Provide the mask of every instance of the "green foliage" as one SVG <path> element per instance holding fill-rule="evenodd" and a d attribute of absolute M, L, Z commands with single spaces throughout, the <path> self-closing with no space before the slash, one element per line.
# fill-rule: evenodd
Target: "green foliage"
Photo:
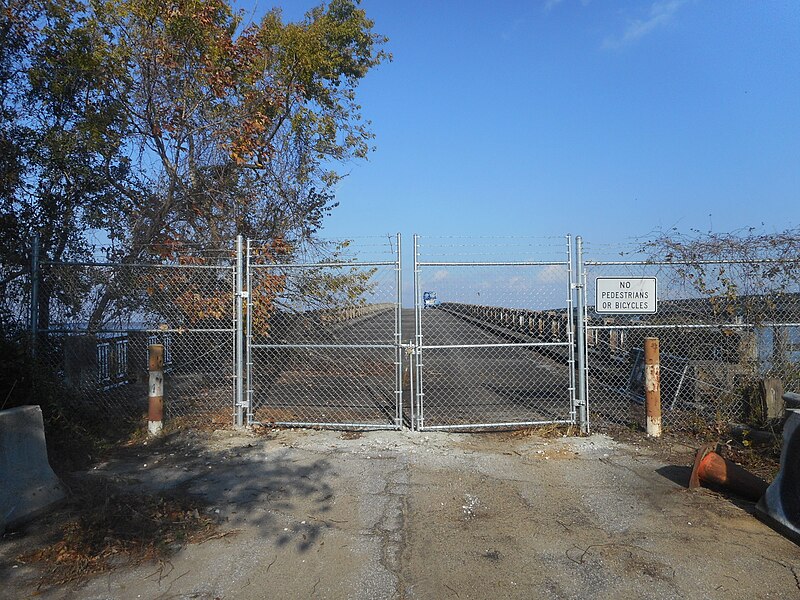
<path fill-rule="evenodd" d="M 140 180 L 125 187 L 124 196 L 137 200 L 139 210 L 117 212 L 126 225 L 117 235 L 125 247 L 134 252 L 148 244 L 190 240 L 219 244 L 237 233 L 256 234 L 261 238 L 310 239 L 332 206 L 333 186 L 339 178 L 335 165 L 353 157 L 365 157 L 371 136 L 355 104 L 355 87 L 368 71 L 387 57 L 379 48 L 384 40 L 371 32 L 372 22 L 350 0 L 338 0 L 309 12 L 303 22 L 283 24 L 279 10 L 270 10 L 260 23 L 245 25 L 225 0 L 164 2 L 103 1 L 100 6 L 116 54 L 126 63 L 124 106 L 131 143 L 144 150 L 149 169 L 138 169 Z"/>
<path fill-rule="evenodd" d="M 98 229 L 111 239 L 110 259 L 129 262 L 160 256 L 172 258 L 188 245 L 227 246 L 237 233 L 268 240 L 283 240 L 293 248 L 313 242 L 325 216 L 335 207 L 334 192 L 342 163 L 368 155 L 372 135 L 356 101 L 357 84 L 373 68 L 390 57 L 381 49 L 386 39 L 372 31 L 373 24 L 354 0 L 335 0 L 311 10 L 299 23 L 284 23 L 279 9 L 270 10 L 259 23 L 245 23 L 227 0 L 9 0 L 0 23 L 0 117 L 0 289 L 6 297 L 23 295 L 32 233 L 41 233 L 43 260 L 55 261 L 87 257 L 93 252 L 89 237 Z M 63 289 L 55 273 L 45 268 L 39 324 L 50 323 L 48 290 Z M 111 284 L 98 299 L 90 321 L 96 325 L 120 293 Z M 91 286 L 83 285 L 81 295 L 59 298 L 66 307 L 85 301 Z"/>

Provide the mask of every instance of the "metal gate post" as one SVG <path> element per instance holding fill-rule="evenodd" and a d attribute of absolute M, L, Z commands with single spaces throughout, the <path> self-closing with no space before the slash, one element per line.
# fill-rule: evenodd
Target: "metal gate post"
<path fill-rule="evenodd" d="M 586 324 L 586 274 L 584 270 L 582 236 L 576 236 L 577 289 L 577 323 L 576 327 L 577 341 L 578 399 L 577 397 L 578 422 L 583 433 L 589 433 L 589 428 L 586 373 L 586 360 L 587 356 L 585 328 Z"/>
<path fill-rule="evenodd" d="M 251 247 L 251 241 L 248 237 L 246 244 L 246 249 L 244 259 L 245 268 L 246 294 L 246 314 L 245 319 L 246 335 L 245 344 L 246 368 L 244 384 L 245 388 L 246 418 L 247 427 L 252 426 L 254 420 L 253 411 L 252 366 L 252 356 L 251 352 L 252 332 L 253 298 L 249 292 L 252 288 L 251 271 L 250 267 Z"/>
<path fill-rule="evenodd" d="M 568 234 L 566 240 L 568 280 L 566 301 L 567 315 L 568 356 L 569 374 L 570 414 L 570 419 L 573 424 L 576 422 L 577 403 L 576 375 L 575 371 L 576 367 L 576 342 L 575 319 L 574 311 L 575 307 L 574 299 L 575 279 L 575 271 L 572 236 Z"/>
<path fill-rule="evenodd" d="M 397 288 L 395 322 L 395 347 L 396 379 L 395 390 L 396 410 L 395 425 L 400 429 L 403 424 L 403 361 L 402 332 L 402 255 L 401 234 L 397 232 L 396 237 L 397 260 L 396 265 L 396 284 Z"/>
<path fill-rule="evenodd" d="M 244 427 L 244 402 L 243 398 L 244 384 L 244 351 L 243 308 L 242 303 L 244 298 L 243 279 L 243 257 L 242 236 L 238 234 L 236 242 L 236 287 L 235 298 L 236 304 L 235 317 L 236 321 L 235 328 L 236 359 L 235 370 L 235 427 Z"/>
<path fill-rule="evenodd" d="M 421 319 L 421 308 L 420 304 L 418 250 L 419 252 L 419 236 L 415 233 L 413 238 L 414 244 L 414 299 L 415 321 L 414 362 L 413 366 L 416 370 L 415 384 L 416 388 L 412 394 L 412 405 L 416 402 L 416 422 L 413 421 L 413 408 L 412 411 L 412 429 L 420 430 L 424 427 L 423 406 L 423 402 L 421 348 L 422 342 Z"/>

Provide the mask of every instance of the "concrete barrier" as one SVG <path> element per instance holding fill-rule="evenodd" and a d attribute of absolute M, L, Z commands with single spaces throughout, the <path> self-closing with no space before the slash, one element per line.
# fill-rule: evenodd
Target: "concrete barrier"
<path fill-rule="evenodd" d="M 64 491 L 59 480 L 49 465 L 47 455 L 42 413 L 39 406 L 24 406 L 0 411 L 0 533 L 7 527 L 15 527 L 33 518 L 64 498 Z"/>

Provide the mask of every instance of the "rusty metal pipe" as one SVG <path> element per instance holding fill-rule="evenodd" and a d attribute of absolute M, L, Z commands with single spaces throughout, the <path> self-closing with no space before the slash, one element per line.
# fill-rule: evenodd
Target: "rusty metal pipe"
<path fill-rule="evenodd" d="M 768 486 L 767 482 L 731 461 L 722 457 L 714 449 L 716 445 L 707 445 L 698 450 L 689 483 L 690 490 L 696 488 L 703 484 L 712 484 L 729 490 L 747 499 L 758 501 L 764 494 Z"/>
<path fill-rule="evenodd" d="M 164 360 L 164 346 L 161 344 L 153 344 L 148 347 L 149 353 L 149 377 L 148 400 L 148 433 L 152 436 L 157 435 L 161 432 L 163 425 L 163 400 L 164 378 L 163 368 Z"/>
<path fill-rule="evenodd" d="M 645 384 L 646 430 L 648 437 L 661 437 L 662 427 L 660 388 L 660 359 L 659 338 L 649 337 L 644 339 Z"/>

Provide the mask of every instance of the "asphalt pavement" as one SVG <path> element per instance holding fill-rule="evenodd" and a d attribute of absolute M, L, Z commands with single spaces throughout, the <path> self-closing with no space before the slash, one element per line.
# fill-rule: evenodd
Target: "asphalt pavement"
<path fill-rule="evenodd" d="M 663 462 L 649 445 L 623 444 L 603 436 L 546 438 L 510 433 L 481 434 L 370 432 L 360 435 L 296 429 L 253 435 L 246 432 L 178 433 L 159 444 L 129 448 L 121 457 L 95 467 L 83 477 L 105 477 L 131 489 L 158 494 L 175 487 L 203 500 L 204 511 L 218 519 L 224 537 L 184 547 L 165 562 L 128 566 L 121 559 L 114 570 L 81 583 L 37 589 L 41 570 L 16 558 L 53 535 L 60 521 L 57 512 L 0 541 L 0 578 L 3 598 L 41 598 L 47 600 L 162 599 L 244 600 L 254 599 L 444 599 L 735 599 L 800 598 L 800 549 L 753 517 L 752 503 L 703 490 L 686 490 L 689 468 L 685 462 Z"/>

